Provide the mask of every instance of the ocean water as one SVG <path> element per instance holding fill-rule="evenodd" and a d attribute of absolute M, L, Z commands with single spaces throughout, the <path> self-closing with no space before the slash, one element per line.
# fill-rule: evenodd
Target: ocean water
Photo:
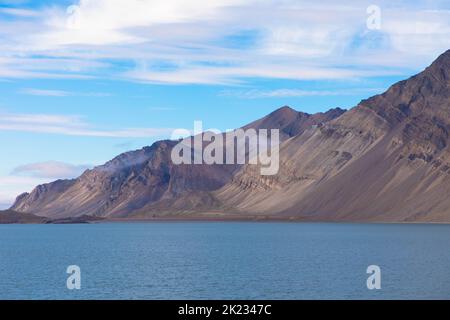
<path fill-rule="evenodd" d="M 392 224 L 347 224 L 200 222 L 158 222 L 154 223 L 113 223 L 58 225 L 0 225 L 0 299 L 450 299 L 450 225 Z M 66 270 L 68 265 L 78 265 L 81 270 L 81 290 L 69 290 L 66 286 L 67 275 Z M 378 265 L 381 269 L 381 290 L 368 290 L 366 283 L 369 276 L 366 272 L 368 265 Z"/>

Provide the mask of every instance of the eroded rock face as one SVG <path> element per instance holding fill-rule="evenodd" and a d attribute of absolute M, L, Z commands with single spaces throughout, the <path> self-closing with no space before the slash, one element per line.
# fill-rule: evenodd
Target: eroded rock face
<path fill-rule="evenodd" d="M 188 212 L 224 208 L 223 204 L 211 193 L 221 188 L 231 181 L 234 174 L 240 169 L 241 165 L 173 165 L 171 161 L 171 150 L 179 142 L 173 141 L 159 141 L 148 147 L 122 154 L 101 166 L 86 171 L 79 178 L 72 180 L 61 180 L 37 187 L 29 194 L 20 195 L 13 206 L 14 210 L 25 212 L 33 212 L 39 215 L 54 218 L 76 217 L 86 214 L 105 217 L 126 217 L 132 215 L 143 215 L 154 212 Z M 303 131 L 314 124 L 324 123 L 343 113 L 343 109 L 333 109 L 326 113 L 320 113 L 313 115 L 298 112 L 288 107 L 284 107 L 243 128 L 267 129 L 280 128 L 283 132 L 280 138 L 283 141 Z"/>
<path fill-rule="evenodd" d="M 285 142 L 282 147 L 280 173 L 270 178 L 258 176 L 256 168 L 247 167 L 238 173 L 231 184 L 218 191 L 219 198 L 233 204 L 246 212 L 275 212 L 279 215 L 290 216 L 307 220 L 347 221 L 450 221 L 450 152 L 449 147 L 450 113 L 450 51 L 447 51 L 423 72 L 409 79 L 395 84 L 384 93 L 363 101 L 356 107 L 318 129 L 308 131 Z"/>
<path fill-rule="evenodd" d="M 284 107 L 242 128 L 269 129 L 280 128 L 280 170 L 275 176 L 261 176 L 259 167 L 254 165 L 171 165 L 170 152 L 176 142 L 161 141 L 143 149 L 123 154 L 102 166 L 86 172 L 78 179 L 39 186 L 31 193 L 19 196 L 12 209 L 49 216 L 66 217 L 86 214 L 113 217 L 146 217 L 150 216 L 209 213 L 233 213 L 245 215 L 264 215 L 320 221 L 450 221 L 450 51 L 446 51 L 430 66 L 418 75 L 394 85 L 384 93 L 365 100 L 349 111 L 333 109 L 325 113 L 310 115 Z"/>

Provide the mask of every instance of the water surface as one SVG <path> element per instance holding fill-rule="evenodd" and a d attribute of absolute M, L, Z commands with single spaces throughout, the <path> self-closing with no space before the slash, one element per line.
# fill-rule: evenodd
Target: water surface
<path fill-rule="evenodd" d="M 0 225 L 0 298 L 5 299 L 348 299 L 450 299 L 450 225 L 388 224 L 339 224 L 203 222 L 156 223 L 114 223 L 59 225 Z M 366 268 L 374 264 L 380 266 L 382 271 L 382 290 L 368 290 Z M 81 290 L 67 290 L 66 285 L 66 267 L 77 264 L 81 269 Z"/>

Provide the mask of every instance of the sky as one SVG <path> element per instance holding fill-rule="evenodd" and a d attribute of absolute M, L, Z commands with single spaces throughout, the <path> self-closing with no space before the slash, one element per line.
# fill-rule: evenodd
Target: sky
<path fill-rule="evenodd" d="M 352 108 L 361 100 L 384 91 L 391 85 L 422 70 L 441 53 L 450 48 L 450 2 L 435 0 L 346 1 L 258 0 L 80 0 L 0 0 L 0 209 L 9 207 L 19 193 L 30 191 L 38 184 L 77 176 L 88 168 L 104 163 L 120 153 L 150 145 L 155 141 L 169 137 L 175 128 L 192 129 L 194 120 L 202 120 L 205 128 L 229 129 L 239 127 L 261 117 L 284 105 L 309 113 L 322 112 L 335 107 Z"/>

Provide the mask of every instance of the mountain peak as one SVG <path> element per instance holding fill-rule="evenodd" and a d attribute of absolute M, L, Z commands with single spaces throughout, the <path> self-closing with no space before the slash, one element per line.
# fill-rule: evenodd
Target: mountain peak
<path fill-rule="evenodd" d="M 447 123 L 450 115 L 450 110 L 448 107 L 448 102 L 450 95 L 450 49 L 443 53 L 429 66 L 419 73 L 405 80 L 400 81 L 392 85 L 386 92 L 361 101 L 359 106 L 368 108 L 376 112 L 379 117 L 384 119 L 391 127 L 407 119 L 412 119 L 419 116 L 422 120 L 425 119 L 425 114 L 431 119 L 440 119 L 443 123 Z"/>
<path fill-rule="evenodd" d="M 265 117 L 266 121 L 269 121 L 281 124 L 282 123 L 290 122 L 294 121 L 300 117 L 304 115 L 310 116 L 308 115 L 310 114 L 304 114 L 306 113 L 299 112 L 288 106 L 284 106 L 282 107 L 277 109 L 269 114 Z"/>
<path fill-rule="evenodd" d="M 440 55 L 432 64 L 440 64 L 446 62 L 450 62 L 450 49 Z"/>
<path fill-rule="evenodd" d="M 424 74 L 427 75 L 431 75 L 435 78 L 441 81 L 448 81 L 450 78 L 450 50 L 447 50 L 447 51 L 440 55 L 430 66 L 425 69 Z"/>
<path fill-rule="evenodd" d="M 282 115 L 287 116 L 296 116 L 299 112 L 295 110 L 289 106 L 285 105 L 277 109 L 269 114 L 268 117 L 273 116 L 278 116 Z"/>

